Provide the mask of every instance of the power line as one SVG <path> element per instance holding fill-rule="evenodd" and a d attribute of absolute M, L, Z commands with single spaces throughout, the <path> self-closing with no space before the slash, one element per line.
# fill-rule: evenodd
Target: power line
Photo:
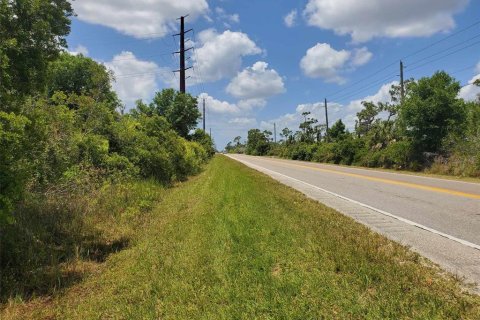
<path fill-rule="evenodd" d="M 128 74 L 122 74 L 114 76 L 117 78 L 125 78 L 138 77 L 142 77 L 148 75 L 160 75 L 169 73 L 171 73 L 164 70 L 161 71 L 151 72 L 136 73 Z"/>
<path fill-rule="evenodd" d="M 421 62 L 429 59 L 435 56 L 437 56 L 445 53 L 445 51 L 447 51 L 462 45 L 476 38 L 480 37 L 480 34 L 478 34 L 466 40 L 458 43 L 452 46 L 445 48 L 441 51 L 430 55 L 421 59 L 418 60 L 411 63 L 409 63 L 409 67 L 413 66 Z"/>
<path fill-rule="evenodd" d="M 126 39 L 110 40 L 97 40 L 95 41 L 95 37 L 85 37 L 81 39 L 83 40 L 78 42 L 81 43 L 87 42 L 84 40 L 94 39 L 94 40 L 90 42 L 95 44 L 102 45 L 108 45 L 116 43 L 129 43 L 141 41 L 150 41 L 163 40 L 164 38 L 168 33 L 164 32 L 149 33 L 139 34 L 135 34 L 135 35 L 118 32 L 119 35 L 126 37 L 132 37 L 135 39 L 124 40 Z"/>
<path fill-rule="evenodd" d="M 372 87 L 374 87 L 386 81 L 396 78 L 396 76 L 391 76 L 391 77 L 377 81 L 374 83 L 372 83 L 364 88 L 364 89 L 368 89 Z M 476 64 L 474 65 L 470 65 L 466 67 L 461 68 L 449 73 L 451 75 L 453 75 L 464 71 L 469 70 L 476 66 Z M 350 99 L 353 95 L 354 96 L 362 91 L 357 90 L 350 95 L 349 95 L 342 97 L 342 99 L 336 101 L 339 102 L 343 102 Z M 472 83 L 462 86 L 462 88 L 469 86 L 474 84 Z"/>
<path fill-rule="evenodd" d="M 147 58 L 156 57 L 172 56 L 172 53 L 159 53 L 161 54 L 156 53 L 158 54 L 153 54 L 138 56 L 135 55 L 134 57 L 126 57 L 118 58 L 114 57 L 110 62 L 122 61 L 135 60 L 139 60 Z"/>
<path fill-rule="evenodd" d="M 326 95 L 330 98 L 332 98 L 336 96 L 340 93 L 348 89 L 369 79 L 373 76 L 378 74 L 397 64 L 396 60 L 395 62 L 394 62 L 375 72 L 370 74 L 367 76 L 355 82 L 348 87 L 342 88 L 344 89 L 339 90 L 332 94 L 328 95 Z"/>
<path fill-rule="evenodd" d="M 460 34 L 480 24 L 480 19 L 462 29 L 455 32 L 445 37 L 426 46 L 401 58 L 402 59 L 406 59 L 414 56 L 434 46 Z M 367 76 L 351 84 L 347 87 L 341 89 L 326 96 L 330 98 L 337 96 L 340 93 L 351 88 L 352 87 L 364 82 L 364 81 L 369 79 L 374 76 L 381 73 L 394 65 L 397 65 L 399 59 L 391 63 L 379 70 L 370 74 Z"/>
<path fill-rule="evenodd" d="M 339 97 L 337 97 L 336 101 L 338 102 L 347 100 L 356 95 L 366 90 L 376 86 L 380 84 L 384 84 L 386 82 L 397 78 L 397 75 L 393 75 L 395 76 L 390 76 L 386 78 L 379 80 L 376 81 L 366 86 L 362 87 L 358 89 L 353 92 L 346 94 L 348 95 L 343 95 Z"/>
<path fill-rule="evenodd" d="M 450 71 L 450 75 L 456 74 L 467 70 L 470 70 L 476 66 L 476 63 L 475 65 L 471 65 L 467 67 L 451 72 Z"/>
<path fill-rule="evenodd" d="M 196 48 L 194 46 L 193 52 L 195 59 L 196 63 L 197 61 L 197 65 L 196 69 L 195 67 L 193 68 L 194 72 L 198 71 L 200 82 L 200 84 L 202 88 L 202 91 L 206 93 L 206 92 L 203 79 L 204 79 L 200 70 L 198 67 L 198 56 Z M 193 31 L 193 35 L 195 46 L 197 42 L 197 40 L 196 33 L 194 29 Z"/>
<path fill-rule="evenodd" d="M 480 41 L 478 41 L 474 43 L 449 53 L 427 62 L 409 70 L 412 71 L 423 67 L 432 63 L 443 59 L 454 54 L 469 48 L 476 45 L 480 44 Z"/>
<path fill-rule="evenodd" d="M 438 44 L 455 36 L 480 24 L 480 19 L 472 24 L 456 32 L 449 35 L 422 48 L 408 55 L 403 57 L 402 59 L 406 59 L 426 50 Z"/>

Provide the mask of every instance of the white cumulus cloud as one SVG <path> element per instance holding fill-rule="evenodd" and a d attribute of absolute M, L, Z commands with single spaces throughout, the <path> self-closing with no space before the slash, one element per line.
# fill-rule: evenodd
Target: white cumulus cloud
<path fill-rule="evenodd" d="M 341 74 L 348 69 L 354 69 L 369 62 L 374 55 L 365 47 L 359 48 L 352 51 L 344 50 L 336 50 L 327 43 L 318 43 L 313 47 L 308 49 L 304 57 L 301 59 L 300 66 L 305 75 L 312 78 L 323 78 L 326 82 L 343 84 L 347 81 Z"/>
<path fill-rule="evenodd" d="M 220 34 L 213 29 L 208 29 L 203 31 L 199 35 L 199 47 L 193 57 L 195 69 L 199 71 L 202 75 L 203 80 L 207 82 L 211 82 L 226 78 L 233 77 L 241 67 L 242 61 L 242 57 L 259 54 L 263 51 L 249 38 L 247 34 L 240 32 L 234 32 L 227 30 Z"/>
<path fill-rule="evenodd" d="M 297 9 L 293 10 L 284 17 L 284 22 L 287 27 L 292 27 L 295 25 L 298 13 Z"/>
<path fill-rule="evenodd" d="M 200 93 L 198 100 L 199 106 L 200 108 L 202 103 L 203 105 L 203 99 L 205 99 L 206 107 L 206 109 L 210 112 L 216 113 L 219 114 L 236 114 L 240 111 L 237 105 L 226 101 L 221 101 L 213 97 L 206 93 Z"/>
<path fill-rule="evenodd" d="M 256 125 L 257 122 L 255 118 L 241 117 L 237 117 L 239 118 L 234 118 L 228 121 L 230 122 L 227 123 L 231 124 L 243 126 L 248 126 L 248 125 L 252 126 Z"/>
<path fill-rule="evenodd" d="M 480 91 L 480 87 L 476 85 L 472 84 L 477 80 L 480 79 L 480 74 L 478 74 L 472 78 L 468 83 L 468 85 L 463 87 L 460 91 L 459 93 L 459 97 L 464 99 L 466 101 L 475 101 L 479 99 Z"/>
<path fill-rule="evenodd" d="M 353 66 L 360 66 L 364 65 L 370 61 L 373 56 L 373 54 L 365 47 L 363 47 L 358 49 L 354 49 L 352 63 Z"/>
<path fill-rule="evenodd" d="M 392 85 L 398 85 L 399 83 L 398 81 L 395 81 L 382 85 L 378 91 L 374 95 L 367 96 L 361 99 L 353 100 L 346 106 L 349 111 L 353 111 L 355 114 L 363 109 L 362 101 L 366 101 L 376 103 L 383 102 L 383 103 L 391 101 L 391 97 L 390 92 Z"/>
<path fill-rule="evenodd" d="M 236 77 L 232 79 L 226 89 L 227 92 L 233 96 L 240 99 L 264 99 L 285 92 L 284 82 L 280 75 L 273 69 L 268 69 L 268 63 L 262 61 L 258 61 L 253 66 L 249 67 L 238 73 Z"/>
<path fill-rule="evenodd" d="M 403 37 L 430 36 L 438 32 L 445 32 L 454 28 L 455 24 L 453 15 L 465 8 L 470 0 L 405 0 L 401 1 L 389 0 L 309 0 L 303 13 L 309 25 L 331 30 L 340 35 L 350 35 L 355 42 L 364 42 L 376 37 Z"/>
<path fill-rule="evenodd" d="M 105 63 L 105 66 L 114 73 L 115 79 L 113 86 L 119 97 L 128 109 L 133 108 L 137 99 L 149 99 L 158 88 L 157 80 L 161 80 L 167 82 L 171 73 L 168 69 L 160 67 L 156 63 L 149 61 L 138 60 L 133 53 L 125 51 L 117 55 L 110 61 Z"/>
<path fill-rule="evenodd" d="M 342 50 L 338 51 L 332 48 L 329 44 L 323 43 L 319 43 L 307 50 L 306 54 L 302 59 L 300 65 L 305 75 L 314 78 L 323 78 L 328 82 L 344 83 L 345 79 L 338 75 L 338 70 L 345 66 L 351 55 L 350 51 Z"/>
<path fill-rule="evenodd" d="M 77 14 L 79 19 L 86 22 L 106 26 L 114 29 L 125 34 L 139 38 L 150 38 L 156 36 L 162 37 L 170 33 L 178 28 L 177 18 L 183 15 L 190 14 L 189 18 L 191 22 L 198 16 L 206 14 L 209 8 L 206 0 L 183 0 L 179 1 L 161 0 L 79 0 L 73 2 L 74 9 Z"/>
<path fill-rule="evenodd" d="M 264 107 L 267 103 L 268 102 L 264 99 L 257 99 L 253 98 L 251 99 L 245 99 L 238 101 L 238 103 L 237 104 L 240 109 L 244 111 L 249 111 L 255 108 L 259 108 Z"/>
<path fill-rule="evenodd" d="M 71 51 L 69 51 L 69 53 L 75 56 L 81 54 L 84 56 L 88 56 L 89 53 L 88 48 L 82 45 L 78 45 Z"/>

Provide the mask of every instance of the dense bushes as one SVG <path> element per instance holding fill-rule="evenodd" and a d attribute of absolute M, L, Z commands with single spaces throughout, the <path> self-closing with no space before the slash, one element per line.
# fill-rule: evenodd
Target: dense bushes
<path fill-rule="evenodd" d="M 303 112 L 304 120 L 296 133 L 287 128 L 283 129 L 281 135 L 284 139 L 277 143 L 273 143 L 269 132 L 253 129 L 249 131 L 246 146 L 246 153 L 254 155 L 267 155 L 299 160 L 363 166 L 413 170 L 427 169 L 431 172 L 467 176 L 480 177 L 480 102 L 467 103 L 458 97 L 460 84 L 445 72 L 437 72 L 431 77 L 407 82 L 405 99 L 400 99 L 400 89 L 397 85 L 391 88 L 391 102 L 385 103 L 362 102 L 364 107 L 358 114 L 354 133 L 349 133 L 340 119 L 327 132 L 325 126 L 317 125 L 318 121 L 310 117 L 310 112 Z M 239 149 L 237 143 L 237 148 L 230 148 L 234 152 Z"/>
<path fill-rule="evenodd" d="M 201 130 L 191 134 L 200 116 L 195 97 L 169 89 L 157 93 L 153 102 L 147 105 L 140 101 L 136 108 L 126 113 L 111 86 L 112 76 L 102 64 L 81 55 L 74 56 L 62 51 L 70 26 L 69 17 L 73 14 L 69 2 L 64 0 L 38 0 L 20 2 L 2 1 L 0 5 L 1 24 L 10 27 L 0 29 L 0 273 L 0 302 L 14 295 L 26 296 L 53 291 L 82 276 L 71 270 L 72 265 L 99 261 L 128 242 L 136 224 L 158 198 L 164 187 L 198 173 L 215 152 L 212 139 Z"/>
<path fill-rule="evenodd" d="M 26 117 L 12 113 L 7 113 L 0 110 L 0 149 L 2 150 L 0 153 L 0 226 L 12 220 L 10 213 L 13 209 L 14 203 L 22 196 L 22 186 L 23 182 L 26 178 L 25 174 L 22 169 L 25 160 L 22 153 L 26 144 L 25 128 L 30 122 Z"/>
<path fill-rule="evenodd" d="M 2 274 L 0 281 L 4 295 L 16 293 L 22 294 L 39 293 L 64 285 L 69 281 L 60 271 L 68 261 L 74 258 L 90 260 L 94 251 L 98 256 L 106 253 L 111 241 L 120 241 L 119 234 L 109 240 L 104 239 L 104 229 L 100 230 L 90 222 L 115 218 L 123 208 L 115 207 L 115 211 L 101 213 L 104 217 L 95 217 L 103 209 L 90 203 L 98 200 L 100 190 L 141 183 L 134 181 L 151 180 L 155 190 L 198 173 L 214 153 L 212 139 L 202 131 L 186 138 L 180 136 L 163 116 L 154 114 L 148 115 L 138 111 L 123 115 L 111 108 L 110 102 L 97 102 L 91 97 L 57 92 L 50 97 L 28 98 L 17 108 L 18 114 L 0 112 L 0 142 L 1 146 L 0 201 L 1 208 L 0 263 Z M 116 199 L 120 204 L 126 199 Z"/>

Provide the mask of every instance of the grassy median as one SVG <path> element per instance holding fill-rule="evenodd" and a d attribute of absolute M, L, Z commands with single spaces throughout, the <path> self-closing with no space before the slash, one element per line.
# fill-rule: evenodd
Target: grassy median
<path fill-rule="evenodd" d="M 5 306 L 0 318 L 97 319 L 385 319 L 478 319 L 480 314 L 480 298 L 462 291 L 458 282 L 452 278 L 440 274 L 436 268 L 427 266 L 419 256 L 377 234 L 348 218 L 259 173 L 223 156 L 217 156 L 201 175 L 164 193 L 163 199 L 150 214 L 151 223 L 138 231 L 129 248 L 110 256 L 101 268 L 78 284 L 64 290 L 50 299 L 40 297 L 27 302 L 12 302 Z"/>

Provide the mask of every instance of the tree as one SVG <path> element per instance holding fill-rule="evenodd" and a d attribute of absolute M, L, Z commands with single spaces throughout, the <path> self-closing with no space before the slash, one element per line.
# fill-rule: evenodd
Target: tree
<path fill-rule="evenodd" d="M 341 119 L 338 120 L 338 121 L 334 123 L 334 125 L 330 128 L 328 133 L 331 140 L 332 139 L 334 141 L 340 140 L 344 138 L 346 135 L 346 128 Z"/>
<path fill-rule="evenodd" d="M 207 134 L 204 130 L 200 129 L 196 129 L 196 131 L 192 134 L 191 139 L 193 141 L 198 143 L 203 146 L 209 156 L 213 156 L 215 153 L 215 149 L 213 140 L 210 135 Z"/>
<path fill-rule="evenodd" d="M 165 117 L 171 124 L 173 129 L 181 136 L 185 138 L 189 137 L 189 132 L 196 127 L 201 114 L 197 106 L 197 99 L 189 94 L 176 91 L 173 89 L 165 89 L 156 94 L 150 106 L 157 114 Z"/>
<path fill-rule="evenodd" d="M 313 118 L 307 117 L 312 113 L 310 112 L 304 112 L 303 111 L 302 116 L 304 116 L 304 122 L 301 123 L 299 127 L 302 131 L 303 133 L 300 138 L 300 141 L 305 142 L 310 142 L 308 143 L 314 142 L 317 137 L 316 128 L 315 130 L 314 124 L 318 123 L 318 120 Z"/>
<path fill-rule="evenodd" d="M 372 128 L 377 116 L 381 112 L 381 108 L 372 102 L 362 101 L 363 109 L 359 112 L 357 114 L 358 121 L 356 123 L 355 130 L 358 136 L 363 136 L 367 134 Z"/>
<path fill-rule="evenodd" d="M 269 141 L 264 132 L 262 132 L 258 129 L 252 129 L 248 131 L 248 134 L 246 150 L 247 154 L 254 155 L 266 155 L 268 152 L 270 145 L 269 146 Z"/>
<path fill-rule="evenodd" d="M 68 53 L 62 53 L 59 58 L 49 64 L 47 75 L 47 82 L 46 91 L 48 96 L 52 96 L 57 91 L 61 91 L 67 94 L 85 95 L 91 97 L 97 102 L 108 102 L 114 110 L 119 104 L 116 94 L 112 89 L 111 84 L 113 76 L 106 68 L 106 67 L 90 58 L 79 55 L 75 56 Z"/>
<path fill-rule="evenodd" d="M 234 142 L 236 147 L 242 146 L 241 145 L 241 141 L 240 143 L 241 139 L 241 136 L 238 136 L 234 138 L 233 142 Z"/>
<path fill-rule="evenodd" d="M 293 135 L 293 131 L 286 127 L 287 128 L 282 129 L 280 136 L 284 138 L 286 144 L 290 144 L 294 140 Z"/>
<path fill-rule="evenodd" d="M 431 78 L 425 77 L 416 82 L 409 83 L 409 95 L 405 100 L 400 111 L 399 119 L 404 135 L 411 139 L 414 147 L 417 154 L 424 152 L 429 152 L 434 153 L 439 152 L 444 138 L 449 134 L 461 134 L 464 128 L 466 115 L 465 104 L 463 100 L 457 98 L 461 85 L 445 72 L 436 72 Z"/>
<path fill-rule="evenodd" d="M 268 130 L 264 130 L 263 133 L 265 137 L 267 140 L 268 141 L 273 141 L 272 134 L 272 132 Z"/>
<path fill-rule="evenodd" d="M 235 147 L 232 146 L 232 142 L 230 142 L 232 141 L 228 142 L 225 148 L 225 151 L 228 153 L 232 153 L 234 151 Z"/>
<path fill-rule="evenodd" d="M 0 102 L 3 107 L 10 102 L 25 96 L 42 90 L 45 83 L 47 69 L 50 61 L 54 60 L 58 55 L 61 49 L 67 47 L 66 37 L 70 31 L 70 18 L 73 14 L 73 10 L 69 1 L 65 0 L 19 0 L 15 1 L 5 0 L 0 0 Z"/>

